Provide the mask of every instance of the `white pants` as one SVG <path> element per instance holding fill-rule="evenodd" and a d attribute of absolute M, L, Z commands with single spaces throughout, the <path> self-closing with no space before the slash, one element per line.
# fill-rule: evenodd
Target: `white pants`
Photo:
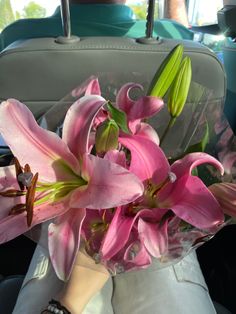
<path fill-rule="evenodd" d="M 92 298 L 83 312 L 83 314 L 200 314 L 216 314 L 215 310 L 209 295 L 208 290 L 200 269 L 195 253 L 192 253 L 176 264 L 162 269 L 157 269 L 155 262 L 148 269 L 144 270 L 135 271 L 118 275 L 112 279 L 110 278 L 101 291 Z M 56 277 L 48 257 L 46 250 L 42 248 L 38 245 L 35 252 L 20 292 L 13 314 L 39 314 L 47 305 L 49 300 L 54 297 L 63 288 L 63 282 Z"/>

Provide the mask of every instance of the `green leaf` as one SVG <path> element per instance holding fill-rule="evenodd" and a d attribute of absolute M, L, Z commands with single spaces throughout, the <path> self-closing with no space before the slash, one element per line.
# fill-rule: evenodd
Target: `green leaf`
<path fill-rule="evenodd" d="M 111 102 L 108 102 L 107 104 L 108 110 L 110 113 L 113 120 L 115 121 L 122 131 L 128 134 L 130 134 L 130 131 L 128 127 L 127 116 L 125 112 L 121 110 L 120 110 L 114 106 L 113 106 Z"/>

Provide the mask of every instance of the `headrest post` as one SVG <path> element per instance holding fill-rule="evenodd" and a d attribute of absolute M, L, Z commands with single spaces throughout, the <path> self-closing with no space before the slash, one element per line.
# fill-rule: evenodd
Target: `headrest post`
<path fill-rule="evenodd" d="M 81 39 L 77 36 L 71 36 L 71 26 L 70 13 L 69 0 L 61 0 L 61 17 L 63 30 L 64 36 L 59 36 L 55 41 L 60 44 L 72 44 L 77 42 Z"/>
<path fill-rule="evenodd" d="M 148 0 L 147 16 L 146 19 L 146 30 L 145 32 L 146 38 L 152 38 L 153 36 L 154 19 L 155 7 L 155 0 Z"/>
<path fill-rule="evenodd" d="M 64 35 L 65 37 L 70 38 L 71 36 L 71 26 L 70 15 L 69 0 L 61 0 L 61 16 L 63 29 Z"/>
<path fill-rule="evenodd" d="M 156 38 L 153 37 L 154 20 L 155 8 L 155 0 L 148 0 L 147 15 L 146 20 L 146 24 L 145 37 L 139 38 L 137 38 L 136 42 L 143 44 L 160 44 L 161 42 L 158 37 Z"/>

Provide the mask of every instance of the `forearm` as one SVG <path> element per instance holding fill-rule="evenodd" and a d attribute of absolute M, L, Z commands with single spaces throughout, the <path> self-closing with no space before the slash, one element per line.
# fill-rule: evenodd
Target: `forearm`
<path fill-rule="evenodd" d="M 167 11 L 167 17 L 171 19 L 175 20 L 180 23 L 187 27 L 189 26 L 188 22 L 187 13 L 185 2 L 185 0 L 167 0 L 166 3 L 167 8 L 166 13 Z"/>
<path fill-rule="evenodd" d="M 66 283 L 62 292 L 57 298 L 60 302 L 63 305 L 73 314 L 80 314 L 83 310 L 91 298 L 98 292 L 99 292 L 109 278 L 109 274 L 105 267 L 100 264 L 96 264 L 94 260 L 82 249 L 82 250 L 78 252 L 70 278 L 68 282 Z"/>
<path fill-rule="evenodd" d="M 62 304 L 73 314 L 80 314 L 89 301 L 105 284 L 109 277 L 108 273 L 102 272 L 98 272 L 95 270 L 86 268 L 77 264 L 73 269 L 72 275 L 70 280 L 67 284 L 61 295 L 57 298 L 60 302 Z"/>

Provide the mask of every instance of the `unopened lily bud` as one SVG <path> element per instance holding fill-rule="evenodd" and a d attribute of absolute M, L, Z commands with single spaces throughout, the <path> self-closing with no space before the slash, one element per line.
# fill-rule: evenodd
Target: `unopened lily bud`
<path fill-rule="evenodd" d="M 173 82 L 171 87 L 167 105 L 168 106 L 168 110 L 172 118 L 174 118 L 178 117 L 181 113 L 183 109 L 187 99 L 188 94 L 191 81 L 192 73 L 191 64 L 191 60 L 189 57 L 185 57 L 182 62 L 180 66 L 180 68 Z"/>
<path fill-rule="evenodd" d="M 177 45 L 168 55 L 163 62 L 157 71 L 150 85 L 147 95 L 163 98 L 167 91 L 171 85 L 179 69 L 183 54 L 183 46 L 181 45 Z"/>
<path fill-rule="evenodd" d="M 117 148 L 118 144 L 119 127 L 118 126 L 115 121 L 111 119 L 112 120 L 107 120 L 100 124 L 98 128 L 97 128 L 95 140 L 95 145 L 97 153 L 104 153 Z"/>

